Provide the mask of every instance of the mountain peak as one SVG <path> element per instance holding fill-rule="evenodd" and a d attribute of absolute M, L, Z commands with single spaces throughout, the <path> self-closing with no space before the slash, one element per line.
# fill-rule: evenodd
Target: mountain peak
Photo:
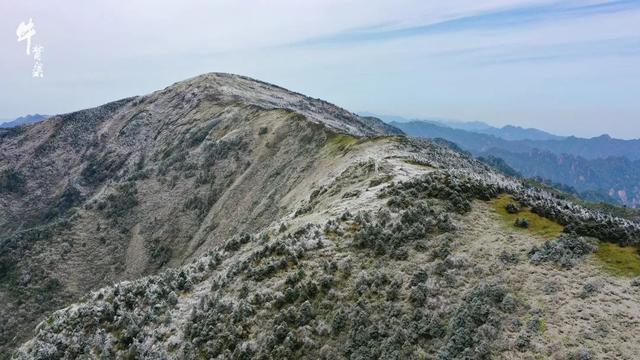
<path fill-rule="evenodd" d="M 174 84 L 150 95 L 165 94 L 169 91 L 182 93 L 191 101 L 211 100 L 231 102 L 238 101 L 265 109 L 285 109 L 301 114 L 314 123 L 322 124 L 337 132 L 360 136 L 373 136 L 387 134 L 402 134 L 402 131 L 392 127 L 373 117 L 362 117 L 326 101 L 309 97 L 282 87 L 245 76 L 227 73 L 210 72 Z"/>

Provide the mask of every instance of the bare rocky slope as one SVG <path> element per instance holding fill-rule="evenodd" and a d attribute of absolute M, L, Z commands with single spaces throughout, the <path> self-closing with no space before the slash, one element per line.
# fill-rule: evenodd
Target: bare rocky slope
<path fill-rule="evenodd" d="M 637 358 L 640 348 L 630 337 L 640 318 L 640 289 L 633 280 L 603 270 L 593 253 L 604 242 L 635 247 L 640 241 L 640 224 L 585 209 L 557 196 L 504 176 L 462 154 L 433 143 L 409 139 L 374 118 L 359 117 L 333 105 L 241 76 L 209 73 L 146 96 L 130 98 L 85 111 L 53 117 L 44 122 L 4 133 L 0 141 L 0 300 L 5 305 L 0 311 L 0 350 L 6 357 L 47 359 L 56 358 L 357 358 Z M 506 224 L 492 204 L 507 194 L 523 209 L 563 229 L 565 234 L 542 235 Z"/>

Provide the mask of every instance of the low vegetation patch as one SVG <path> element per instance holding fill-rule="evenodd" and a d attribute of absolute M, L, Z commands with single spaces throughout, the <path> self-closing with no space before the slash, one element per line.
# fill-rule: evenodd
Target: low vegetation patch
<path fill-rule="evenodd" d="M 137 197 L 136 199 L 137 190 L 134 183 L 125 183 L 116 187 L 115 191 L 107 196 L 104 203 L 99 203 L 98 208 L 104 211 L 105 216 L 113 220 L 125 218 L 129 211 L 138 204 Z"/>
<path fill-rule="evenodd" d="M 184 204 L 184 208 L 188 210 L 194 210 L 199 220 L 202 220 L 208 213 L 211 208 L 215 203 L 218 199 L 218 194 L 215 188 L 211 187 L 209 192 L 202 196 L 195 194 L 188 198 Z"/>
<path fill-rule="evenodd" d="M 505 312 L 512 312 L 516 307 L 504 287 L 499 284 L 481 284 L 465 298 L 463 303 L 449 320 L 446 345 L 439 351 L 437 359 L 441 360 L 450 359 L 482 359 L 491 357 L 491 344 L 501 329 L 501 319 Z"/>
<path fill-rule="evenodd" d="M 640 276 L 640 255 L 637 247 L 629 246 L 624 247 L 616 244 L 603 242 L 598 245 L 598 249 L 595 254 L 602 266 L 604 270 L 611 274 L 618 276 L 631 277 L 635 277 Z"/>
<path fill-rule="evenodd" d="M 597 247 L 590 241 L 582 237 L 578 237 L 574 235 L 564 234 L 554 240 L 547 241 L 540 247 L 534 246 L 529 253 L 529 257 L 532 263 L 537 264 L 545 262 L 552 262 L 557 264 L 566 269 L 573 268 L 576 264 L 577 260 L 596 251 Z"/>
<path fill-rule="evenodd" d="M 187 143 L 188 147 L 193 147 L 201 144 L 207 137 L 216 124 L 216 122 L 211 122 L 198 129 L 191 131 L 188 135 L 187 139 Z"/>
<path fill-rule="evenodd" d="M 387 183 L 393 180 L 393 175 L 386 174 L 386 175 L 377 176 L 371 180 L 370 179 L 369 187 L 375 187 L 384 183 Z"/>
<path fill-rule="evenodd" d="M 71 185 L 67 185 L 61 195 L 57 198 L 55 202 L 49 209 L 45 215 L 45 219 L 51 219 L 57 216 L 63 216 L 69 210 L 81 203 L 84 199 L 80 191 L 75 187 Z"/>
<path fill-rule="evenodd" d="M 358 138 L 350 135 L 342 134 L 334 134 L 329 137 L 327 144 L 332 151 L 337 152 L 348 152 L 352 146 L 358 143 Z"/>
<path fill-rule="evenodd" d="M 510 195 L 502 195 L 491 201 L 493 208 L 500 216 L 508 227 L 512 229 L 518 229 L 522 231 L 528 231 L 535 235 L 539 236 L 546 239 L 551 239 L 560 235 L 564 230 L 563 226 L 557 223 L 532 212 L 529 208 L 520 206 Z M 523 224 L 523 219 L 527 222 L 529 226 L 520 226 L 516 224 Z M 517 212 L 513 210 L 518 209 Z"/>
<path fill-rule="evenodd" d="M 81 172 L 81 175 L 85 183 L 89 185 L 97 185 L 109 179 L 115 178 L 117 174 L 126 162 L 128 156 L 106 153 L 99 157 L 94 154 L 88 156 L 86 165 Z"/>
<path fill-rule="evenodd" d="M 372 250 L 378 256 L 387 254 L 393 259 L 406 259 L 407 255 L 406 245 L 414 245 L 439 233 L 454 230 L 449 214 L 440 207 L 430 205 L 425 201 L 415 201 L 407 206 L 406 210 L 400 212 L 396 220 L 392 220 L 388 212 L 382 212 L 373 217 L 366 213 L 358 214 L 353 221 L 354 228 L 358 230 L 353 234 L 353 244 L 356 248 Z"/>
<path fill-rule="evenodd" d="M 492 189 L 478 187 L 469 182 L 459 180 L 449 176 L 448 174 L 430 173 L 421 178 L 397 184 L 390 184 L 380 195 L 380 197 L 389 197 L 387 205 L 392 208 L 407 208 L 413 204 L 419 199 L 437 199 L 446 202 L 447 211 L 464 214 L 471 210 L 471 202 L 474 198 L 487 199 L 491 198 L 493 194 Z"/>
<path fill-rule="evenodd" d="M 24 189 L 26 185 L 26 180 L 23 174 L 19 171 L 13 168 L 9 168 L 0 172 L 0 193 L 14 193 L 19 194 L 23 193 Z"/>

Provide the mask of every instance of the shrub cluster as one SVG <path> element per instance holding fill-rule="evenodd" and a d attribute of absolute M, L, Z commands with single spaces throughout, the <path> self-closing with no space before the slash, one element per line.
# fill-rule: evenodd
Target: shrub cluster
<path fill-rule="evenodd" d="M 0 172 L 0 193 L 7 193 L 22 194 L 25 189 L 26 185 L 26 180 L 24 176 L 20 171 L 13 168 L 6 168 Z"/>
<path fill-rule="evenodd" d="M 537 264 L 545 262 L 552 262 L 557 264 L 566 269 L 572 268 L 580 258 L 596 251 L 597 247 L 585 238 L 567 234 L 563 234 L 555 240 L 546 241 L 541 247 L 534 246 L 529 252 L 529 258 L 532 263 Z"/>
<path fill-rule="evenodd" d="M 65 188 L 60 196 L 56 199 L 55 203 L 51 206 L 45 215 L 45 219 L 51 219 L 55 217 L 64 215 L 67 211 L 81 203 L 84 199 L 80 191 L 74 186 L 69 184 Z"/>
<path fill-rule="evenodd" d="M 508 203 L 505 207 L 505 209 L 508 213 L 513 214 L 519 213 L 520 211 L 520 206 L 516 204 L 512 203 Z"/>
<path fill-rule="evenodd" d="M 392 201 L 389 205 L 400 204 L 408 198 L 414 197 L 419 199 L 430 198 L 434 198 L 448 201 L 449 208 L 453 211 L 463 214 L 467 212 L 471 209 L 470 202 L 474 199 L 488 200 L 499 195 L 500 191 L 499 187 L 470 180 L 467 177 L 455 176 L 446 172 L 434 172 L 426 174 L 422 177 L 398 184 L 391 184 L 382 194 L 382 196 L 394 196 L 400 198 Z"/>
<path fill-rule="evenodd" d="M 515 226 L 521 228 L 525 229 L 529 228 L 530 224 L 528 220 L 524 218 L 517 218 L 514 223 Z"/>
<path fill-rule="evenodd" d="M 103 210 L 106 217 L 115 220 L 125 218 L 129 210 L 136 206 L 138 203 L 136 196 L 137 190 L 134 182 L 128 182 L 117 186 L 114 192 L 106 196 L 105 202 L 98 205 L 99 209 Z"/>
<path fill-rule="evenodd" d="M 402 211 L 394 218 L 387 212 L 381 212 L 372 216 L 368 213 L 359 214 L 354 220 L 358 229 L 353 235 L 353 246 L 360 249 L 371 249 L 377 256 L 388 255 L 394 259 L 403 260 L 408 257 L 406 245 L 417 244 L 438 232 L 446 232 L 454 229 L 448 213 L 436 208 L 421 199 L 408 204 L 406 210 Z"/>
<path fill-rule="evenodd" d="M 103 289 L 91 295 L 91 302 L 84 303 L 56 312 L 40 325 L 38 337 L 31 358 L 45 359 L 52 358 L 76 358 L 92 354 L 107 358 L 114 358 L 119 351 L 126 350 L 127 355 L 136 358 L 149 356 L 140 345 L 148 335 L 143 333 L 142 328 L 148 324 L 158 322 L 167 315 L 167 310 L 177 303 L 177 294 L 192 288 L 191 274 L 184 270 L 168 270 L 159 275 L 117 285 L 112 288 Z M 68 334 L 76 334 L 72 339 Z M 140 311 L 141 307 L 147 310 Z"/>
<path fill-rule="evenodd" d="M 85 183 L 92 185 L 97 185 L 105 181 L 105 180 L 114 178 L 118 172 L 126 162 L 128 156 L 122 156 L 108 152 L 99 157 L 95 154 L 89 155 L 87 164 L 82 170 L 80 175 L 81 175 Z"/>
<path fill-rule="evenodd" d="M 203 167 L 211 167 L 218 161 L 229 158 L 233 154 L 247 149 L 248 144 L 240 138 L 235 138 L 227 141 L 220 140 L 215 142 L 208 143 L 204 146 L 203 153 L 204 156 L 203 161 Z"/>
<path fill-rule="evenodd" d="M 407 274 L 384 268 L 393 262 L 385 257 L 375 258 L 382 268 L 365 269 L 363 260 L 371 257 L 359 252 L 329 252 L 341 256 L 318 259 L 325 249 L 342 245 L 344 250 L 355 249 L 349 243 L 329 242 L 318 226 L 312 225 L 286 232 L 258 238 L 242 233 L 219 246 L 218 250 L 178 270 L 169 269 L 159 275 L 105 289 L 93 295 L 89 302 L 63 310 L 41 325 L 30 353 L 42 358 L 95 356 L 100 357 L 164 358 L 173 356 L 184 358 L 317 358 L 392 359 L 415 358 L 428 352 L 433 357 L 439 349 L 441 358 L 456 358 L 488 354 L 500 328 L 501 315 L 515 306 L 499 285 L 483 285 L 468 295 L 461 306 L 452 313 L 432 301 L 440 296 L 439 274 L 461 266 L 448 245 L 439 247 L 434 253 L 440 266 L 425 265 Z M 367 227 L 380 227 L 392 237 L 380 245 L 387 251 L 419 241 L 443 225 L 442 211 L 420 199 L 403 211 L 347 214 L 328 225 L 333 231 L 349 232 L 343 228 L 354 228 L 356 232 L 370 233 Z M 169 329 L 173 326 L 172 311 L 185 306 L 192 309 L 175 338 Z M 396 232 L 411 240 L 393 240 Z M 201 287 L 205 278 L 211 287 Z"/>
<path fill-rule="evenodd" d="M 208 214 L 211 207 L 215 204 L 219 197 L 218 192 L 214 187 L 210 187 L 209 191 L 204 195 L 194 194 L 185 201 L 184 207 L 185 209 L 195 211 L 197 218 L 201 220 Z"/>
<path fill-rule="evenodd" d="M 532 346 L 532 339 L 537 336 L 543 333 L 546 329 L 546 322 L 544 318 L 544 313 L 542 309 L 535 308 L 531 310 L 530 318 L 524 328 L 517 337 L 514 344 L 517 350 L 523 352 L 530 349 Z M 522 326 L 522 324 L 518 321 L 518 326 Z"/>
<path fill-rule="evenodd" d="M 466 297 L 464 302 L 451 317 L 447 329 L 447 343 L 438 353 L 438 359 L 467 359 L 488 358 L 491 353 L 491 344 L 501 329 L 501 319 L 505 312 L 511 312 L 515 310 L 515 305 L 512 298 L 508 296 L 504 287 L 498 284 L 481 284 Z"/>

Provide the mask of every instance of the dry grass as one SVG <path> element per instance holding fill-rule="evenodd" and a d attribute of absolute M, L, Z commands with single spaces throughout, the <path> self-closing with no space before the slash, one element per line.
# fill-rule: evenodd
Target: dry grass
<path fill-rule="evenodd" d="M 328 145 L 332 151 L 336 152 L 340 152 L 347 153 L 351 147 L 358 143 L 359 139 L 353 136 L 344 134 L 335 134 L 330 136 L 328 140 Z"/>
<path fill-rule="evenodd" d="M 600 262 L 604 270 L 609 273 L 616 276 L 631 277 L 635 277 L 640 276 L 640 255 L 637 248 L 629 246 L 625 247 L 616 244 L 603 242 L 598 245 L 598 250 L 595 254 L 596 257 Z"/>
<path fill-rule="evenodd" d="M 558 236 L 563 232 L 564 228 L 563 226 L 555 222 L 531 212 L 529 208 L 523 207 L 519 213 L 513 214 L 507 212 L 506 207 L 508 203 L 518 203 L 510 195 L 502 195 L 501 196 L 491 201 L 491 203 L 494 209 L 504 221 L 506 226 L 513 230 L 529 232 L 532 234 L 545 239 L 552 239 Z M 519 218 L 523 218 L 529 221 L 529 228 L 524 229 L 515 226 L 515 221 Z"/>

